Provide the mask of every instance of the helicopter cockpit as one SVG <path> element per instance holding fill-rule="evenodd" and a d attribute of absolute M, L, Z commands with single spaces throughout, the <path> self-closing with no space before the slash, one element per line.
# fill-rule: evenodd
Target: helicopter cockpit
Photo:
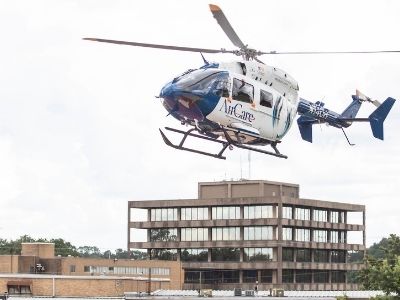
<path fill-rule="evenodd" d="M 196 70 L 189 70 L 184 73 L 180 76 L 175 78 L 172 82 L 176 88 L 183 91 L 190 92 L 196 94 L 207 95 L 211 92 L 217 96 L 222 97 L 229 97 L 230 91 L 230 81 L 228 72 L 215 69 L 198 69 Z"/>

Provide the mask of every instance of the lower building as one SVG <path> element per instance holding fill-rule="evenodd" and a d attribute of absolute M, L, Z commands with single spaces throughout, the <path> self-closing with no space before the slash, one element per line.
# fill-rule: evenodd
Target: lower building
<path fill-rule="evenodd" d="M 162 289 L 180 289 L 183 276 L 179 262 L 169 261 L 161 261 L 118 259 L 109 259 L 54 256 L 54 243 L 23 243 L 21 255 L 0 255 L 0 295 L 25 295 L 55 297 L 121 297 L 127 292 L 147 292 Z"/>
<path fill-rule="evenodd" d="M 287 290 L 345 290 L 358 289 L 358 285 L 352 282 L 353 273 L 358 271 L 363 267 L 362 260 L 365 250 L 365 206 L 361 205 L 299 198 L 299 185 L 261 180 L 262 181 L 231 181 L 199 183 L 198 189 L 199 199 L 138 201 L 128 201 L 128 248 L 146 250 L 149 258 L 154 261 L 176 261 L 180 263 L 184 271 L 183 289 L 228 289 L 237 288 L 266 290 L 272 288 L 283 288 Z M 360 221 L 354 224 L 348 217 L 354 214 L 358 215 Z M 354 233 L 359 239 L 355 243 L 349 239 Z"/>

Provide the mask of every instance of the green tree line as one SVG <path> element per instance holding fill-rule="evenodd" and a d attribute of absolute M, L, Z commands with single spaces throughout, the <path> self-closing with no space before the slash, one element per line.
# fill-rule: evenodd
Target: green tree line
<path fill-rule="evenodd" d="M 359 282 L 362 284 L 364 289 L 369 290 L 381 290 L 387 295 L 397 295 L 393 298 L 399 299 L 400 293 L 400 237 L 392 233 L 388 238 L 384 238 L 378 243 L 374 243 L 367 251 L 368 254 L 365 260 L 365 268 L 359 273 L 358 278 Z"/>
<path fill-rule="evenodd" d="M 56 256 L 60 255 L 64 257 L 71 255 L 77 257 L 81 257 L 121 259 L 146 259 L 146 253 L 139 251 L 127 251 L 120 248 L 113 250 L 115 251 L 107 250 L 103 252 L 96 246 L 80 246 L 78 247 L 65 240 L 61 238 L 50 239 L 42 238 L 37 239 L 33 238 L 28 235 L 24 235 L 15 240 L 9 240 L 0 238 L 0 255 L 21 255 L 21 243 L 36 242 L 47 242 L 54 243 L 55 247 L 55 254 Z"/>

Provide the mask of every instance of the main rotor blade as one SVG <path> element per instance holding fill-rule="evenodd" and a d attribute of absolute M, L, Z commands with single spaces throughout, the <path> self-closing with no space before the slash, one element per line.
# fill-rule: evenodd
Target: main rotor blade
<path fill-rule="evenodd" d="M 375 51 L 305 51 L 285 52 L 280 52 L 276 51 L 264 52 L 261 51 L 256 54 L 258 55 L 294 55 L 302 55 L 307 54 L 305 55 L 312 54 L 365 54 L 386 53 L 400 53 L 400 50 L 379 50 Z"/>
<path fill-rule="evenodd" d="M 165 45 L 154 44 L 144 43 L 132 42 L 113 40 L 94 38 L 83 38 L 83 40 L 85 40 L 115 44 L 126 45 L 143 47 L 154 48 L 171 50 L 184 51 L 193 52 L 214 53 L 235 53 L 235 51 L 233 51 L 222 49 L 219 50 L 213 49 L 198 48 L 186 47 L 173 46 Z"/>
<path fill-rule="evenodd" d="M 223 12 L 219 6 L 213 4 L 209 4 L 210 10 L 214 17 L 225 33 L 234 45 L 242 49 L 246 47 L 242 41 L 240 39 L 230 24 Z"/>

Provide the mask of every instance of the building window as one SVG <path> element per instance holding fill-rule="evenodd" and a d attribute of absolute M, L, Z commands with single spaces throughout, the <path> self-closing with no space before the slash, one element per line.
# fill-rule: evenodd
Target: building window
<path fill-rule="evenodd" d="M 337 231 L 332 231 L 334 230 L 330 231 L 330 242 L 333 243 L 338 243 L 339 241 L 339 232 Z"/>
<path fill-rule="evenodd" d="M 344 231 L 339 231 L 339 243 L 346 243 L 346 236 Z"/>
<path fill-rule="evenodd" d="M 70 269 L 69 267 L 71 273 L 74 272 L 76 272 L 76 266 L 74 265 L 70 265 Z"/>
<path fill-rule="evenodd" d="M 335 223 L 344 223 L 344 212 L 342 211 L 332 211 L 330 212 L 331 216 L 330 222 Z"/>
<path fill-rule="evenodd" d="M 273 227 L 271 226 L 256 226 L 252 227 L 244 227 L 244 240 L 272 240 L 274 239 L 273 232 Z"/>
<path fill-rule="evenodd" d="M 309 249 L 296 249 L 296 262 L 311 262 L 311 250 Z"/>
<path fill-rule="evenodd" d="M 181 260 L 184 261 L 203 262 L 209 261 L 208 260 L 208 249 L 181 249 Z"/>
<path fill-rule="evenodd" d="M 184 283 L 199 283 L 200 279 L 200 273 L 203 271 L 199 270 L 193 270 L 187 269 L 189 270 L 185 270 L 184 275 Z M 204 282 L 204 280 L 201 281 Z"/>
<path fill-rule="evenodd" d="M 176 261 L 177 259 L 177 250 L 175 249 L 151 249 L 150 254 L 150 259 L 153 260 L 163 260 Z"/>
<path fill-rule="evenodd" d="M 177 241 L 177 229 L 175 228 L 163 228 L 159 229 L 150 229 L 150 240 L 151 242 L 160 241 Z"/>
<path fill-rule="evenodd" d="M 158 209 L 151 209 L 150 211 L 151 217 L 151 221 L 174 221 L 178 220 L 177 215 L 177 208 L 160 208 Z"/>
<path fill-rule="evenodd" d="M 31 294 L 30 285 L 22 285 L 7 284 L 7 291 L 8 295 Z M 5 298 L 7 299 L 7 295 L 4 296 L 6 296 Z"/>
<path fill-rule="evenodd" d="M 329 281 L 329 271 L 319 270 L 315 270 L 313 276 L 314 274 L 314 282 L 317 283 L 328 283 Z"/>
<path fill-rule="evenodd" d="M 211 260 L 214 261 L 240 261 L 240 249 L 238 248 L 212 248 L 211 251 Z"/>
<path fill-rule="evenodd" d="M 272 261 L 273 259 L 273 249 L 271 248 L 244 248 L 244 261 Z"/>
<path fill-rule="evenodd" d="M 313 219 L 314 221 L 327 222 L 328 220 L 328 214 L 327 210 L 314 209 L 313 212 Z"/>
<path fill-rule="evenodd" d="M 289 241 L 293 240 L 293 228 L 289 227 L 283 227 L 282 230 L 282 238 L 283 240 L 287 240 Z"/>
<path fill-rule="evenodd" d="M 294 270 L 290 269 L 283 269 L 282 272 L 282 282 L 285 283 L 293 283 L 294 281 Z"/>
<path fill-rule="evenodd" d="M 286 262 L 293 262 L 294 260 L 294 249 L 292 248 L 283 248 L 282 251 L 282 260 Z"/>
<path fill-rule="evenodd" d="M 190 207 L 188 208 L 181 208 L 181 220 L 208 220 L 208 207 Z"/>
<path fill-rule="evenodd" d="M 327 236 L 327 231 L 325 230 L 313 230 L 313 241 L 316 242 L 324 242 L 326 243 L 328 241 Z"/>
<path fill-rule="evenodd" d="M 269 218 L 273 218 L 274 216 L 274 206 L 270 205 L 263 205 L 261 206 L 244 206 L 244 219 L 250 219 Z"/>
<path fill-rule="evenodd" d="M 295 241 L 307 242 L 310 241 L 310 230 L 308 229 L 296 228 L 295 231 Z"/>
<path fill-rule="evenodd" d="M 318 249 L 314 250 L 314 262 L 324 263 L 328 263 L 329 261 L 329 250 L 316 250 Z"/>
<path fill-rule="evenodd" d="M 334 283 L 345 283 L 346 281 L 346 275 L 345 271 L 344 271 L 335 270 L 331 271 L 331 282 Z"/>
<path fill-rule="evenodd" d="M 258 279 L 258 277 L 257 270 L 243 270 L 243 282 L 246 283 L 255 283 Z"/>
<path fill-rule="evenodd" d="M 219 207 L 212 207 L 212 219 L 240 219 L 240 207 L 238 206 L 223 206 Z"/>
<path fill-rule="evenodd" d="M 215 241 L 221 241 L 236 240 L 240 240 L 240 227 L 214 227 L 216 228 L 212 228 L 212 240 Z"/>
<path fill-rule="evenodd" d="M 181 241 L 208 241 L 208 228 L 182 228 L 181 231 Z"/>
<path fill-rule="evenodd" d="M 310 209 L 306 208 L 296 207 L 295 210 L 295 219 L 300 220 L 310 220 Z"/>
<path fill-rule="evenodd" d="M 333 223 L 339 223 L 339 212 L 337 211 L 330 211 L 330 222 Z"/>
<path fill-rule="evenodd" d="M 260 278 L 262 283 L 272 283 L 273 275 L 273 270 L 263 270 L 259 271 L 261 272 L 261 278 Z"/>
<path fill-rule="evenodd" d="M 156 275 L 169 276 L 170 274 L 170 269 L 168 268 L 159 268 L 155 267 L 157 268 L 151 268 L 151 273 L 152 275 Z"/>
<path fill-rule="evenodd" d="M 312 281 L 312 272 L 311 270 L 297 269 L 296 272 L 296 283 L 311 283 Z"/>
<path fill-rule="evenodd" d="M 140 275 L 138 276 L 147 275 L 150 268 L 146 267 L 135 267 L 118 266 L 114 267 L 113 266 L 114 272 L 114 274 L 123 275 Z M 158 275 L 169 276 L 170 274 L 170 268 L 162 268 L 154 267 L 156 268 L 151 268 L 151 274 L 154 275 Z"/>
<path fill-rule="evenodd" d="M 84 266 L 84 272 L 90 272 L 92 274 L 108 274 L 109 272 L 109 267 L 107 266 Z"/>
<path fill-rule="evenodd" d="M 332 250 L 331 253 L 331 262 L 334 263 L 345 263 L 346 261 L 346 251 L 340 250 Z"/>
<path fill-rule="evenodd" d="M 176 208 L 152 208 L 150 211 L 150 220 L 153 221 L 177 221 L 178 219 L 178 209 Z"/>
<path fill-rule="evenodd" d="M 293 211 L 292 207 L 288 206 L 283 206 L 282 209 L 282 218 L 289 219 L 293 219 Z"/>
<path fill-rule="evenodd" d="M 330 233 L 330 242 L 333 243 L 345 243 L 345 232 L 343 231 L 334 231 L 333 229 Z"/>

